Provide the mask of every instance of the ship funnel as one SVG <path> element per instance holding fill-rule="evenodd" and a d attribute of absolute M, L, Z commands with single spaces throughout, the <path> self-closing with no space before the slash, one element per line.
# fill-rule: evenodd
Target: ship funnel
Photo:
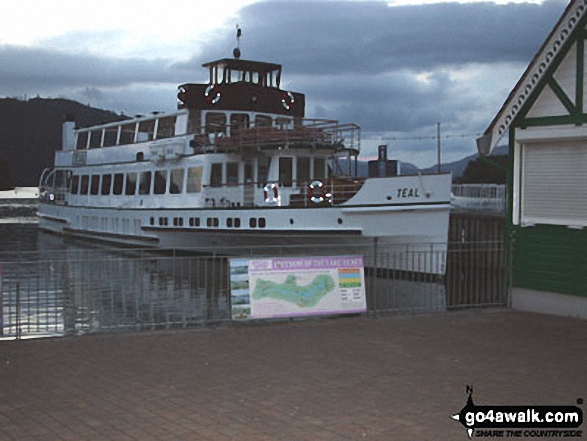
<path fill-rule="evenodd" d="M 75 150 L 75 122 L 71 116 L 67 115 L 64 122 L 62 126 L 62 150 Z"/>

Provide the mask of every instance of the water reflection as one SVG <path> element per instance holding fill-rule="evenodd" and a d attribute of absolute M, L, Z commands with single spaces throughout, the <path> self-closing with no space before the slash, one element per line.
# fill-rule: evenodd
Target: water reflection
<path fill-rule="evenodd" d="M 228 318 L 227 263 L 225 258 L 177 254 L 172 252 L 163 253 L 143 250 L 115 250 L 69 240 L 20 225 L 19 232 L 27 231 L 29 239 L 36 238 L 36 247 L 27 241 L 28 247 L 21 244 L 20 249 L 1 252 L 2 267 L 1 286 L 4 299 L 3 324 L 4 335 L 23 335 L 44 333 L 67 334 L 112 331 L 122 331 L 190 326 Z"/>

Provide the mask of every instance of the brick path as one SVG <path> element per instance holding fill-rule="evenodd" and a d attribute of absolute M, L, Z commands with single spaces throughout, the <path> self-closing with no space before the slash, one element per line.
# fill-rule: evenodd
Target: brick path
<path fill-rule="evenodd" d="M 575 404 L 577 397 L 587 398 L 587 321 L 508 311 L 493 311 L 411 316 L 364 317 L 223 327 L 195 330 L 0 342 L 0 439 L 31 440 L 461 440 L 467 440 L 463 426 L 448 417 L 466 404 L 465 384 L 474 384 L 476 404 Z M 587 438 L 586 422 L 582 428 Z"/>

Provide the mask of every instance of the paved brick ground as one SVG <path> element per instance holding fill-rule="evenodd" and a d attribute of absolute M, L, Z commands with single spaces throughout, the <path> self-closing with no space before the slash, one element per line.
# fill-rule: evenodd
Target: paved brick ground
<path fill-rule="evenodd" d="M 575 404 L 577 397 L 587 398 L 587 321 L 506 311 L 483 311 L 414 316 L 364 317 L 167 332 L 0 342 L 0 439 L 31 440 L 345 440 L 467 440 L 463 427 L 448 417 L 466 404 L 465 384 L 474 384 L 476 404 Z"/>

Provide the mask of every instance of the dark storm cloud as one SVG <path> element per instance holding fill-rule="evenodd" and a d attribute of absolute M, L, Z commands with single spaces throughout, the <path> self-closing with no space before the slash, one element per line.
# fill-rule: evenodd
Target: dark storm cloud
<path fill-rule="evenodd" d="M 566 4 L 558 0 L 548 0 L 540 5 L 530 4 L 450 3 L 414 6 L 388 7 L 385 3 L 353 2 L 266 2 L 251 5 L 240 10 L 239 22 L 243 28 L 242 50 L 245 58 L 263 57 L 270 60 L 279 60 L 293 73 L 327 74 L 332 73 L 366 73 L 373 74 L 398 69 L 429 70 L 442 66 L 475 63 L 529 61 L 556 22 Z M 226 36 L 211 44 L 204 52 L 205 58 L 215 58 L 229 46 L 234 32 L 227 32 Z"/>
<path fill-rule="evenodd" d="M 23 47 L 19 46 L 3 45 L 0 49 L 0 92 L 5 94 L 12 89 L 47 90 L 63 88 L 94 87 L 118 87 L 138 83 L 155 83 L 181 80 L 180 75 L 181 71 L 173 68 L 169 60 L 157 59 L 148 60 L 140 58 L 117 58 L 66 52 L 52 49 Z"/>

